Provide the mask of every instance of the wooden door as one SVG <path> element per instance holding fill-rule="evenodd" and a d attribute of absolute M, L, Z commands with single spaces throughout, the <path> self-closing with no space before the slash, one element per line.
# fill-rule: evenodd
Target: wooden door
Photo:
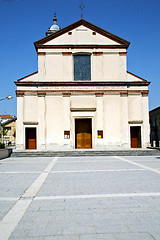
<path fill-rule="evenodd" d="M 141 127 L 132 127 L 130 128 L 131 142 L 131 148 L 141 148 Z"/>
<path fill-rule="evenodd" d="M 91 119 L 75 119 L 75 147 L 78 148 L 92 148 L 92 128 Z"/>
<path fill-rule="evenodd" d="M 26 128 L 26 149 L 35 149 L 37 148 L 36 144 L 37 146 L 36 141 L 36 128 Z"/>

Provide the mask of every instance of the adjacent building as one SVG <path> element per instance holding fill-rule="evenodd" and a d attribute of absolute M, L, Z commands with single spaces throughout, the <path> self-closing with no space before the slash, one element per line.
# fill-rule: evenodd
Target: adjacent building
<path fill-rule="evenodd" d="M 1 122 L 0 129 L 0 141 L 6 145 L 10 144 L 15 145 L 16 137 L 16 120 L 17 118 L 15 116 L 7 114 L 3 115 L 0 115 L 0 124 Z"/>
<path fill-rule="evenodd" d="M 86 21 L 82 19 L 64 28 L 60 29 L 56 23 L 56 17 L 54 17 L 54 24 L 48 31 L 44 38 L 34 43 L 37 52 L 38 60 L 38 71 L 20 79 L 15 83 L 17 87 L 17 124 L 16 141 L 17 149 L 76 149 L 91 148 L 95 149 L 118 148 L 136 148 L 141 147 L 146 148 L 149 144 L 149 121 L 148 98 L 148 88 L 149 82 L 127 71 L 127 50 L 129 46 L 129 42 Z"/>
<path fill-rule="evenodd" d="M 158 107 L 154 109 L 149 112 L 150 118 L 150 132 L 151 130 L 150 136 L 151 146 L 158 147 L 160 147 L 160 107 Z"/>

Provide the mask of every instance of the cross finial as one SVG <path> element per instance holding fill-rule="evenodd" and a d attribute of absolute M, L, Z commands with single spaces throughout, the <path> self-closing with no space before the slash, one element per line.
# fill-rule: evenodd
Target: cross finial
<path fill-rule="evenodd" d="M 53 21 L 56 26 L 57 19 L 56 16 L 56 12 L 54 12 L 54 16 Z"/>
<path fill-rule="evenodd" d="M 85 7 L 81 1 L 81 3 L 79 7 L 81 8 L 81 19 L 83 19 L 83 10 Z"/>

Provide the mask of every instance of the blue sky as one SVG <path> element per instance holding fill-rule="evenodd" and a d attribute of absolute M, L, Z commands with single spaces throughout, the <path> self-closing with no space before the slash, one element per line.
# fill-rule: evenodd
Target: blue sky
<path fill-rule="evenodd" d="M 20 0 L 0 0 L 0 87 L 0 99 L 9 94 L 13 96 L 12 100 L 0 101 L 0 114 L 11 114 L 16 115 L 16 87 L 14 81 L 37 70 L 37 55 L 34 47 L 33 42 L 38 40 L 44 37 L 46 32 L 53 22 L 54 11 L 57 13 L 58 25 L 62 28 L 80 19 L 81 13 L 79 7 L 81 1 L 77 0 Z M 150 110 L 160 106 L 160 0 L 109 0 L 83 0 L 85 6 L 84 13 L 84 19 L 110 32 L 131 42 L 127 55 L 128 71 L 133 73 L 151 82 L 149 88 L 150 92 L 149 97 L 149 106 Z"/>

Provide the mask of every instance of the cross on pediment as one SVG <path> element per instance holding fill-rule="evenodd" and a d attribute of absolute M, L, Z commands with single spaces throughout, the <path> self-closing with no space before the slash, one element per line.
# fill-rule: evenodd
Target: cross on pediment
<path fill-rule="evenodd" d="M 85 7 L 83 3 L 81 3 L 79 7 L 80 7 L 81 11 L 81 19 L 83 19 L 83 10 Z"/>

